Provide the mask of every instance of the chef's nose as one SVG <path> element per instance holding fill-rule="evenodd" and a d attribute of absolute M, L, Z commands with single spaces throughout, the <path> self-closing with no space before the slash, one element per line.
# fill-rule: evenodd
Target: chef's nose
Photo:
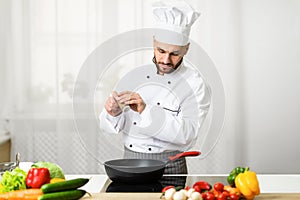
<path fill-rule="evenodd" d="M 166 63 L 170 63 L 170 54 L 168 53 L 166 53 L 164 54 L 162 59 L 163 63 L 168 64 Z"/>

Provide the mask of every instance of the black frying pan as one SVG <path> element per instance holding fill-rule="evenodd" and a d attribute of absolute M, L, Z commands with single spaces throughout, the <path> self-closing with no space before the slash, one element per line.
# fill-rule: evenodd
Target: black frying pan
<path fill-rule="evenodd" d="M 156 160 L 150 159 L 123 159 L 111 160 L 104 163 L 105 169 L 108 176 L 113 182 L 132 183 L 148 183 L 157 182 L 163 175 L 166 165 L 170 162 L 182 157 L 192 156 L 196 156 L 200 155 L 200 151 L 191 151 L 187 152 L 180 153 L 174 156 L 169 157 L 167 161 Z"/>

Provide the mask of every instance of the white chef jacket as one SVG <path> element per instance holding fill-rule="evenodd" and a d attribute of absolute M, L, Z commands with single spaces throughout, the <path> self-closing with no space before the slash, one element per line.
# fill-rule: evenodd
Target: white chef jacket
<path fill-rule="evenodd" d="M 124 143 L 125 147 L 133 151 L 144 153 L 158 153 L 177 150 L 182 151 L 187 151 L 195 144 L 199 130 L 207 114 L 210 104 L 211 96 L 209 90 L 201 76 L 196 70 L 187 67 L 182 63 L 176 70 L 171 73 L 162 75 L 157 74 L 157 70 L 155 64 L 151 64 L 139 67 L 133 70 L 124 76 L 117 85 L 115 89 L 117 92 L 126 91 L 133 91 L 138 93 L 142 98 L 146 105 L 144 111 L 140 114 L 128 108 L 123 111 L 120 115 L 114 117 L 108 114 L 104 108 L 100 115 L 100 127 L 103 132 L 108 133 L 123 133 Z"/>

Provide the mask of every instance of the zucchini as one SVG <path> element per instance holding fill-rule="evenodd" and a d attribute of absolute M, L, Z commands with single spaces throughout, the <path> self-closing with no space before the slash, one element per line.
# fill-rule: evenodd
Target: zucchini
<path fill-rule="evenodd" d="M 63 191 L 70 190 L 74 190 L 80 187 L 81 187 L 86 184 L 89 180 L 90 179 L 84 178 L 75 178 L 77 179 L 68 180 L 60 182 L 46 184 L 42 185 L 41 189 L 44 194 L 49 193 Z"/>
<path fill-rule="evenodd" d="M 43 195 L 38 197 L 38 200 L 77 200 L 84 196 L 87 193 L 85 192 L 87 191 L 78 189 L 79 190 L 72 190 L 56 192 L 44 194 Z"/>

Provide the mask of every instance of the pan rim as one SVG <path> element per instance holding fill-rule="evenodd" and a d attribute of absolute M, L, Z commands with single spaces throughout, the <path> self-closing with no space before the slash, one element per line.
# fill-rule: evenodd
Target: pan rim
<path fill-rule="evenodd" d="M 141 168 L 158 167 L 165 167 L 166 163 L 160 160 L 152 159 L 114 159 L 116 160 L 111 160 L 104 162 L 104 165 L 108 166 L 112 168 L 129 168 L 136 167 Z M 132 161 L 136 161 L 153 162 L 157 162 L 152 165 L 148 166 L 144 166 L 122 165 L 119 164 L 117 165 L 113 163 L 117 162 L 121 162 L 119 161 L 125 161 L 123 162 L 127 161 L 131 162 Z"/>

